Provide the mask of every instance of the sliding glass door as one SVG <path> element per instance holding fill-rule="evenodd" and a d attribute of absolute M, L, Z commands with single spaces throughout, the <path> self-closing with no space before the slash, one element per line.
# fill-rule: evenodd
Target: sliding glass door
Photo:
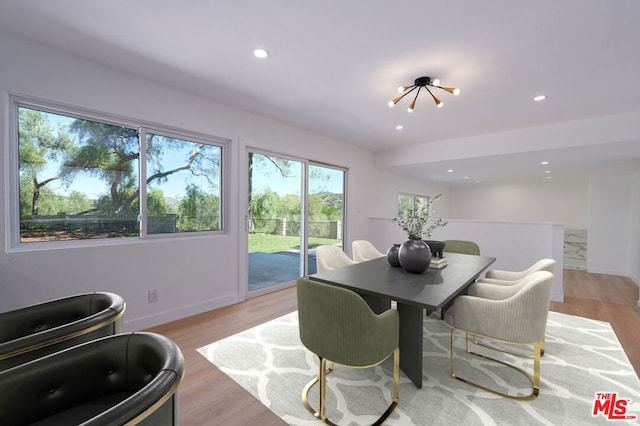
<path fill-rule="evenodd" d="M 334 244 L 343 248 L 343 232 L 345 195 L 344 191 L 345 183 L 345 170 L 317 164 L 308 164 L 308 189 L 307 193 L 308 209 L 308 234 L 307 243 L 309 250 L 309 274 L 316 273 L 315 254 L 315 247 L 324 244 Z"/>
<path fill-rule="evenodd" d="M 315 247 L 321 244 L 334 244 L 342 246 L 343 235 L 345 170 L 314 163 L 305 160 L 254 151 L 248 153 L 248 192 L 249 196 L 247 214 L 248 242 L 248 292 L 263 290 L 273 286 L 291 282 L 300 277 L 316 272 Z"/>

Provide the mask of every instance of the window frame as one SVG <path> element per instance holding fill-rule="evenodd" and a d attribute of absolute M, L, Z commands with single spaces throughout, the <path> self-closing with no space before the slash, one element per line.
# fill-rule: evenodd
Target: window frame
<path fill-rule="evenodd" d="M 145 144 L 145 149 L 140 152 L 140 175 L 147 176 L 146 147 L 146 135 L 149 133 L 165 137 L 186 140 L 187 142 L 202 143 L 220 148 L 220 230 L 195 231 L 171 233 L 148 233 L 147 194 L 148 189 L 146 179 L 140 179 L 140 195 L 141 215 L 140 238 L 143 239 L 166 238 L 167 236 L 182 235 L 200 235 L 204 233 L 226 233 L 226 219 L 227 215 L 225 213 L 227 204 L 226 177 L 226 154 L 225 147 L 218 143 L 212 143 L 212 137 L 193 132 L 185 133 L 186 132 L 178 133 L 172 130 L 163 129 L 158 126 L 152 127 L 143 127 L 139 128 L 139 139 Z"/>
<path fill-rule="evenodd" d="M 65 248 L 130 244 L 142 243 L 150 240 L 180 238 L 202 238 L 207 236 L 228 234 L 229 199 L 228 176 L 231 139 L 220 137 L 141 120 L 137 120 L 112 114 L 38 98 L 10 93 L 8 98 L 9 102 L 8 126 L 9 132 L 8 142 L 5 146 L 5 198 L 6 202 L 5 229 L 5 246 L 7 252 L 47 250 Z M 19 168 L 19 110 L 22 107 L 53 114 L 63 115 L 110 125 L 132 128 L 138 131 L 139 156 L 138 161 L 138 182 L 140 210 L 140 229 L 137 237 L 118 237 L 53 241 L 21 242 L 19 196 L 20 189 Z M 220 148 L 220 230 L 148 234 L 147 227 L 146 140 L 146 133 L 151 133 L 214 146 Z"/>
<path fill-rule="evenodd" d="M 424 203 L 426 209 L 425 213 L 429 215 L 432 213 L 432 197 L 424 195 L 416 194 L 411 193 L 399 192 L 397 196 L 396 212 L 398 213 L 400 212 L 401 202 L 400 197 L 408 197 L 412 199 L 412 205 L 411 214 L 415 215 L 417 203 L 417 199 L 422 199 Z"/>

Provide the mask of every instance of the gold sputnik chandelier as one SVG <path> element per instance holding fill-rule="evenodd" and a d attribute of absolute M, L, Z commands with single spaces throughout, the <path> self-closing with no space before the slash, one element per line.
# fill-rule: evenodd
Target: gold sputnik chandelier
<path fill-rule="evenodd" d="M 408 108 L 408 112 L 412 112 L 414 109 L 416 101 L 421 90 L 424 89 L 431 95 L 437 107 L 442 107 L 443 103 L 439 98 L 434 95 L 430 88 L 436 88 L 444 90 L 456 96 L 461 92 L 458 88 L 440 86 L 440 81 L 437 79 L 433 79 L 430 77 L 420 77 L 415 80 L 413 85 L 409 86 L 402 86 L 398 88 L 398 91 L 401 95 L 390 101 L 388 105 L 392 107 L 402 99 L 409 94 L 416 91 L 415 97 Z"/>

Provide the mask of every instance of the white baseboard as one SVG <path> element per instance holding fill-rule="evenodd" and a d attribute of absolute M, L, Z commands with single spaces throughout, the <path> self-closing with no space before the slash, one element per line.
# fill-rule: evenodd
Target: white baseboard
<path fill-rule="evenodd" d="M 174 309 L 143 317 L 125 320 L 123 326 L 125 332 L 131 332 L 144 330 L 155 326 L 219 308 L 233 304 L 238 303 L 237 297 L 234 295 L 205 301 L 195 304 Z"/>

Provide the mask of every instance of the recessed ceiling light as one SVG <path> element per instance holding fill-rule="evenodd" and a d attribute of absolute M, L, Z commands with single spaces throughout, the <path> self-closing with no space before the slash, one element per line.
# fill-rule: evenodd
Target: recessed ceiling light
<path fill-rule="evenodd" d="M 533 98 L 534 101 L 541 101 L 547 99 L 547 96 L 545 95 L 538 95 Z"/>
<path fill-rule="evenodd" d="M 547 179 L 552 179 L 552 176 L 548 176 Z"/>
<path fill-rule="evenodd" d="M 546 170 L 546 171 L 544 172 L 548 174 L 552 172 L 550 170 Z"/>
<path fill-rule="evenodd" d="M 465 176 L 464 179 L 469 179 L 469 176 Z"/>
<path fill-rule="evenodd" d="M 447 171 L 448 173 L 452 173 L 453 171 L 453 169 L 448 169 Z"/>
<path fill-rule="evenodd" d="M 400 130 L 404 129 L 404 126 L 402 125 L 396 125 L 396 130 Z"/>
<path fill-rule="evenodd" d="M 549 163 L 549 161 L 543 161 L 539 164 L 544 165 L 548 165 Z"/>
<path fill-rule="evenodd" d="M 270 54 L 267 50 L 260 48 L 254 50 L 254 55 L 256 58 L 263 59 L 267 58 Z"/>

